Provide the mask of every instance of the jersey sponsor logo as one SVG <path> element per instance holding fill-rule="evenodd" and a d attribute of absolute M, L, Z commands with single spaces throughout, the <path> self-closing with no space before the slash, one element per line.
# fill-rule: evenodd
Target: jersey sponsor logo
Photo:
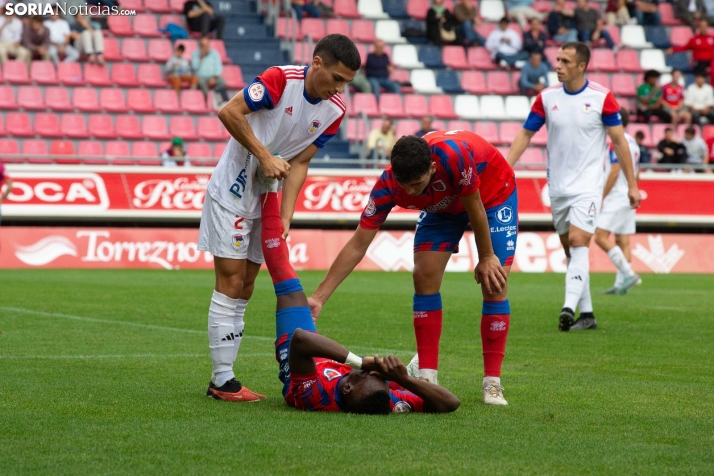
<path fill-rule="evenodd" d="M 308 133 L 312 134 L 314 133 L 320 128 L 321 124 L 319 120 L 313 120 L 308 128 Z"/>
<path fill-rule="evenodd" d="M 376 212 L 376 206 L 374 201 L 372 197 L 370 196 L 366 207 L 364 212 L 366 216 L 371 217 L 372 215 L 373 217 Z"/>
<path fill-rule="evenodd" d="M 238 250 L 242 245 L 244 240 L 244 236 L 239 234 L 234 234 L 232 237 L 232 245 L 234 249 Z"/>
<path fill-rule="evenodd" d="M 443 199 L 435 205 L 425 208 L 424 210 L 429 213 L 433 213 L 446 208 L 450 205 L 457 196 L 453 194 L 452 196 L 448 196 Z"/>
<path fill-rule="evenodd" d="M 491 323 L 490 330 L 493 331 L 505 331 L 507 326 L 505 322 L 503 321 L 496 321 Z"/>
<path fill-rule="evenodd" d="M 287 115 L 292 116 L 292 110 L 293 110 L 292 106 L 288 106 L 290 107 L 286 107 L 284 111 Z"/>
<path fill-rule="evenodd" d="M 434 182 L 433 181 L 432 187 L 435 191 L 440 192 L 444 191 L 446 190 L 446 186 L 443 180 L 438 180 Z"/>
<path fill-rule="evenodd" d="M 266 247 L 269 249 L 277 248 L 280 244 L 280 238 L 270 238 L 265 240 Z"/>
<path fill-rule="evenodd" d="M 258 82 L 254 82 L 248 89 L 249 97 L 254 101 L 259 101 L 263 99 L 265 93 L 265 89 L 262 83 Z"/>
<path fill-rule="evenodd" d="M 397 413 L 404 413 L 413 412 L 412 408 L 410 404 L 404 401 L 398 401 L 394 406 L 392 412 Z"/>
<path fill-rule="evenodd" d="M 469 167 L 466 171 L 462 171 L 461 174 L 463 178 L 459 181 L 459 185 L 469 185 L 471 182 L 473 171 L 472 167 Z"/>
<path fill-rule="evenodd" d="M 591 104 L 589 103 L 585 103 L 584 106 L 583 110 L 587 113 L 591 111 Z"/>
<path fill-rule="evenodd" d="M 490 227 L 490 232 L 493 233 L 501 233 L 505 232 L 507 237 L 513 236 L 515 235 L 517 230 L 517 226 L 515 225 L 511 225 L 509 226 L 500 226 Z"/>
<path fill-rule="evenodd" d="M 513 209 L 509 206 L 504 206 L 497 211 L 496 216 L 499 222 L 506 224 L 511 222 L 513 218 Z"/>
<path fill-rule="evenodd" d="M 324 377 L 329 381 L 334 380 L 334 379 L 342 376 L 342 374 L 336 370 L 331 368 L 324 368 L 323 373 Z"/>
<path fill-rule="evenodd" d="M 239 173 L 235 181 L 231 186 L 229 190 L 231 194 L 233 194 L 237 199 L 242 199 L 242 195 L 245 191 L 247 182 L 247 175 L 246 168 L 243 168 Z"/>

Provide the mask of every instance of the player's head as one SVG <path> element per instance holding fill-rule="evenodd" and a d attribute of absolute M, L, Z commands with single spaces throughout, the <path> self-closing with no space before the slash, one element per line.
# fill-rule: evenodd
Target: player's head
<path fill-rule="evenodd" d="M 361 370 L 353 370 L 346 375 L 340 382 L 340 397 L 343 404 L 349 413 L 366 414 L 380 414 L 385 415 L 390 413 L 390 403 L 389 388 L 387 382 L 381 378 Z"/>
<path fill-rule="evenodd" d="M 361 63 L 360 55 L 354 43 L 346 36 L 339 34 L 331 34 L 326 36 L 316 44 L 311 65 L 313 71 L 312 80 L 312 87 L 321 99 L 328 99 L 334 95 L 342 93 L 348 82 L 352 81 L 356 73 L 360 69 Z"/>
<path fill-rule="evenodd" d="M 704 84 L 706 80 L 706 75 L 700 72 L 695 75 L 695 83 L 696 83 L 698 87 L 702 87 Z"/>
<path fill-rule="evenodd" d="M 677 69 L 673 69 L 671 73 L 671 84 L 678 85 L 681 78 L 681 71 Z"/>
<path fill-rule="evenodd" d="M 390 161 L 395 178 L 399 185 L 410 195 L 416 196 L 421 194 L 429 184 L 436 170 L 435 165 L 431 157 L 431 151 L 427 142 L 422 138 L 414 136 L 402 136 L 395 144 L 392 150 Z"/>
<path fill-rule="evenodd" d="M 661 75 L 658 71 L 654 70 L 649 70 L 645 72 L 644 77 L 644 82 L 650 86 L 654 86 L 657 82 L 659 79 Z"/>
<path fill-rule="evenodd" d="M 567 42 L 559 50 L 557 54 L 557 63 L 556 70 L 559 81 L 565 83 L 582 77 L 586 70 L 590 60 L 590 50 L 586 44 L 581 42 Z"/>
<path fill-rule="evenodd" d="M 622 120 L 622 126 L 625 127 L 629 124 L 629 112 L 626 108 L 622 108 L 620 109 L 620 113 Z"/>

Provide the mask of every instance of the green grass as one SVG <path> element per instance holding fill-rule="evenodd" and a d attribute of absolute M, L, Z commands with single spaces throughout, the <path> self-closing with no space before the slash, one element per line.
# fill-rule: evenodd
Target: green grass
<path fill-rule="evenodd" d="M 712 319 L 714 276 L 646 275 L 642 285 L 626 296 L 601 296 L 597 293 L 612 284 L 612 275 L 592 276 L 598 331 L 557 333 L 557 314 L 563 298 L 563 275 L 513 274 L 511 281 L 512 324 L 502 378 L 509 407 L 491 408 L 480 403 L 481 355 L 479 334 L 480 294 L 469 274 L 447 274 L 443 287 L 445 316 L 439 380 L 462 400 L 460 410 L 450 415 L 405 414 L 377 417 L 299 412 L 284 405 L 273 352 L 275 298 L 267 274 L 262 272 L 246 316 L 246 333 L 236 365 L 236 374 L 251 389 L 269 395 L 268 401 L 252 404 L 219 402 L 204 397 L 211 370 L 204 327 L 213 281 L 211 272 L 2 270 L 0 274 L 0 474 L 530 474 L 714 474 L 714 327 Z M 327 305 L 318 324 L 320 331 L 359 353 L 391 351 L 408 360 L 415 350 L 411 316 L 411 277 L 407 273 L 354 273 Z M 300 273 L 306 290 L 314 289 L 323 273 Z"/>

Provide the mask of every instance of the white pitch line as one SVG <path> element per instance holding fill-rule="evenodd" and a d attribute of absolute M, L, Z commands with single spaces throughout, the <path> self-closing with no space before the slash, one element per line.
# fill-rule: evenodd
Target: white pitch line
<path fill-rule="evenodd" d="M 187 358 L 206 357 L 206 354 L 105 354 L 103 355 L 46 355 L 48 356 L 36 355 L 21 356 L 13 355 L 0 355 L 0 360 L 53 360 L 76 359 L 113 359 L 136 358 L 140 359 L 149 358 Z M 268 353 L 244 353 L 240 357 L 257 357 L 274 356 L 274 354 Z"/>

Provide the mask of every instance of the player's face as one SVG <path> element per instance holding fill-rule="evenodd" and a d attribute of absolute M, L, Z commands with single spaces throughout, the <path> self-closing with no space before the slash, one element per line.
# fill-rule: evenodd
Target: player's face
<path fill-rule="evenodd" d="M 570 48 L 566 49 L 561 48 L 558 52 L 557 57 L 557 63 L 556 70 L 559 82 L 567 82 L 583 74 L 585 70 L 585 63 L 578 63 L 575 49 Z"/>
<path fill-rule="evenodd" d="M 385 380 L 377 376 L 361 370 L 352 370 L 342 381 L 340 385 L 344 396 L 349 402 L 357 402 L 366 396 L 381 390 L 388 390 L 388 385 Z"/>
<path fill-rule="evenodd" d="M 411 196 L 416 196 L 420 195 L 425 191 L 434 175 L 436 171 L 436 167 L 434 163 L 432 163 L 429 172 L 424 175 L 418 179 L 411 182 L 405 183 L 398 182 L 399 186 L 404 189 L 407 194 Z"/>
<path fill-rule="evenodd" d="M 313 58 L 312 67 L 314 71 L 312 89 L 320 99 L 326 100 L 339 93 L 343 92 L 347 84 L 354 78 L 356 71 L 352 71 L 342 63 L 338 62 L 327 67 L 320 56 Z"/>

